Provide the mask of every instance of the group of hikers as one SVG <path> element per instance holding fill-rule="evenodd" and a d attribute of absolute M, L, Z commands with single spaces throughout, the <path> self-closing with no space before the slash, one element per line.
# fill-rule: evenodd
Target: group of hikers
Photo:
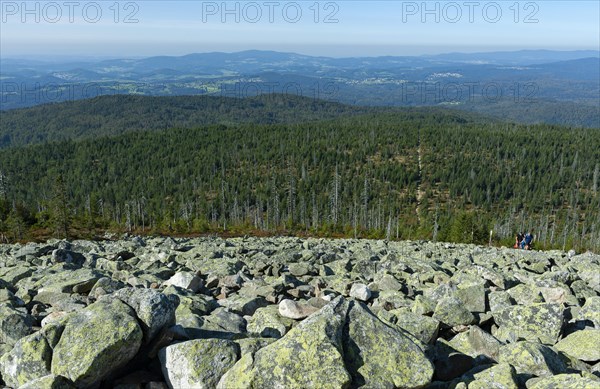
<path fill-rule="evenodd" d="M 516 236 L 516 238 L 514 248 L 516 249 L 531 250 L 533 245 L 534 235 L 530 232 L 526 232 L 528 233 L 524 234 L 520 232 Z"/>

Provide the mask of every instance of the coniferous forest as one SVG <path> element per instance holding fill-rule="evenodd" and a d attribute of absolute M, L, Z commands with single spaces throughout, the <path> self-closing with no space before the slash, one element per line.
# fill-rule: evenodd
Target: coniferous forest
<path fill-rule="evenodd" d="M 536 247 L 600 251 L 600 129 L 514 124 L 456 111 L 433 108 L 357 108 L 298 97 L 272 96 L 223 102 L 223 98 L 172 98 L 108 96 L 87 101 L 62 103 L 4 112 L 0 130 L 0 230 L 5 241 L 44 238 L 50 236 L 90 237 L 102 235 L 105 231 L 156 234 L 295 234 L 486 243 L 512 245 L 516 232 L 530 230 L 536 235 Z"/>

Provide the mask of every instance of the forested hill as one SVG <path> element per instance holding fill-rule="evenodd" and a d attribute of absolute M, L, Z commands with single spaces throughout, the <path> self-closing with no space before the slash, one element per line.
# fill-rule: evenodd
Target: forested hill
<path fill-rule="evenodd" d="M 30 144 L 116 135 L 133 131 L 162 130 L 172 128 L 191 128 L 208 124 L 257 123 L 255 124 L 295 123 L 334 118 L 384 110 L 378 108 L 356 107 L 304 97 L 270 94 L 251 98 L 238 98 L 207 96 L 163 96 L 159 97 L 126 95 L 103 96 L 89 99 L 42 105 L 28 108 L 3 111 L 0 116 L 0 148 Z"/>
<path fill-rule="evenodd" d="M 423 109 L 336 117 L 322 121 L 270 124 L 248 123 L 132 132 L 110 137 L 59 142 L 0 150 L 0 233 L 14 240 L 36 231 L 86 233 L 108 229 L 144 233 L 280 233 L 437 240 L 488 243 L 490 229 L 497 243 L 509 244 L 516 231 L 533 228 L 540 247 L 552 247 L 600 250 L 600 129 L 577 129 L 544 125 L 527 126 L 474 120 L 456 111 L 429 112 Z"/>

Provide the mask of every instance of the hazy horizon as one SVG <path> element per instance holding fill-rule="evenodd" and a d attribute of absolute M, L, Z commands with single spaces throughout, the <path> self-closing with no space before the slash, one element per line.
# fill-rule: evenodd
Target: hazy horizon
<path fill-rule="evenodd" d="M 112 55 L 101 56 L 85 55 L 46 55 L 42 58 L 38 55 L 25 55 L 5 56 L 0 54 L 0 60 L 23 60 L 43 62 L 96 61 L 123 59 L 139 60 L 155 57 L 170 57 L 175 58 L 193 55 L 211 54 L 214 53 L 233 54 L 252 51 L 267 52 L 273 52 L 300 55 L 310 57 L 314 57 L 335 58 L 339 59 L 348 58 L 372 58 L 395 57 L 424 57 L 450 55 L 466 55 L 502 53 L 535 52 L 556 52 L 565 53 L 588 52 L 594 52 L 596 56 L 600 56 L 600 49 L 575 49 L 571 50 L 567 49 L 563 50 L 527 48 L 523 49 L 508 50 L 468 51 L 444 51 L 434 52 L 427 54 L 417 54 L 393 55 L 389 54 L 377 55 L 362 55 L 346 56 L 324 55 L 314 55 L 302 52 L 259 49 L 253 49 L 251 48 L 246 50 L 190 52 L 179 55 L 174 55 L 159 53 L 151 55 L 126 56 Z"/>
<path fill-rule="evenodd" d="M 127 2 L 27 2 L 3 1 L 0 8 L 1 16 L 0 54 L 3 58 L 50 57 L 142 58 L 153 56 L 179 56 L 191 53 L 214 52 L 235 52 L 253 49 L 296 53 L 314 56 L 343 57 L 412 56 L 457 52 L 487 52 L 538 49 L 567 51 L 578 50 L 600 50 L 600 3 L 595 1 L 481 2 L 397 2 L 375 1 L 273 2 L 149 1 Z"/>

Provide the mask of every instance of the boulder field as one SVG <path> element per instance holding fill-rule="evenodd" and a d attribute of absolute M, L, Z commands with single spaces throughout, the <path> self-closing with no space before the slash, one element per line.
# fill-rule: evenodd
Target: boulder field
<path fill-rule="evenodd" d="M 0 387 L 35 389 L 56 388 L 180 389 L 305 388 L 600 388 L 600 256 L 592 253 L 523 251 L 506 248 L 424 242 L 402 242 L 289 238 L 178 238 L 125 236 L 120 240 L 88 241 L 52 241 L 0 246 Z"/>

